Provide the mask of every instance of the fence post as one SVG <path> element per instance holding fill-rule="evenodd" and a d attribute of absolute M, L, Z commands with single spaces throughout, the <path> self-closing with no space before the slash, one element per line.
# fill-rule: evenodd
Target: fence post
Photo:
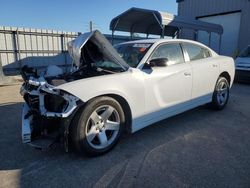
<path fill-rule="evenodd" d="M 2 81 L 4 76 L 2 68 L 1 53 L 0 56 L 0 84 L 1 82 Z"/>
<path fill-rule="evenodd" d="M 18 64 L 19 62 L 19 67 L 20 71 L 19 69 L 20 72 L 22 67 L 21 57 L 20 48 L 19 33 L 18 28 L 17 30 L 12 32 L 13 34 L 13 43 L 14 47 L 13 51 L 15 55 L 15 60 Z"/>
<path fill-rule="evenodd" d="M 5 85 L 10 84 L 14 81 L 8 77 L 5 76 L 3 72 L 2 62 L 1 57 L 1 53 L 0 56 L 0 85 Z"/>
<path fill-rule="evenodd" d="M 15 62 L 18 62 L 18 58 L 19 60 L 18 55 L 18 51 L 17 42 L 16 31 L 13 31 L 12 34 L 13 46 L 14 50 L 13 48 L 14 59 L 15 57 Z"/>
<path fill-rule="evenodd" d="M 21 72 L 22 64 L 21 56 L 20 49 L 20 45 L 19 36 L 19 32 L 17 28 L 16 33 L 17 48 L 18 58 L 18 62 L 20 65 L 19 64 L 20 70 Z"/>
<path fill-rule="evenodd" d="M 64 34 L 61 34 L 61 52 L 64 57 L 64 66 L 66 63 L 66 57 L 64 51 L 65 45 L 64 47 L 65 40 L 64 42 L 65 39 Z M 66 66 L 65 65 L 65 67 L 66 67 Z M 66 70 L 67 72 L 67 69 Z"/>

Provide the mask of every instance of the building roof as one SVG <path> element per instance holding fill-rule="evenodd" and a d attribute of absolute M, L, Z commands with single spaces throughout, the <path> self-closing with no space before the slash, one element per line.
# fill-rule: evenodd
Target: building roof
<path fill-rule="evenodd" d="M 157 35 L 174 36 L 177 31 L 183 28 L 188 29 L 197 30 L 201 30 L 209 32 L 214 32 L 219 34 L 223 34 L 223 28 L 221 25 L 204 22 L 198 20 L 188 19 L 180 16 L 176 16 L 168 13 L 154 10 L 143 9 L 139 8 L 131 8 L 126 11 L 111 20 L 110 26 L 110 30 L 115 31 L 123 31 L 133 33 L 141 33 Z"/>

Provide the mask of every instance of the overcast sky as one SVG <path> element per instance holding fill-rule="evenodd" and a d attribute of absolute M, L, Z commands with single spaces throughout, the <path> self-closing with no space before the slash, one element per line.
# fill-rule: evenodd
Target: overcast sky
<path fill-rule="evenodd" d="M 173 14 L 177 14 L 177 5 L 176 0 L 67 0 L 69 1 L 63 0 L 0 0 L 0 26 L 6 26 L 23 27 L 32 28 L 51 29 L 67 31 L 85 32 L 88 31 L 89 20 L 92 20 L 94 24 L 94 28 L 99 30 L 104 33 L 110 33 L 109 28 L 109 24 L 112 18 L 132 7 L 136 7 L 163 11 L 168 12 Z"/>

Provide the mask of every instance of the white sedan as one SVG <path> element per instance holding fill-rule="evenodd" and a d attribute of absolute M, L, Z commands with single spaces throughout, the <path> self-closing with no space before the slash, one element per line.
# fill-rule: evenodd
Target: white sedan
<path fill-rule="evenodd" d="M 204 104 L 209 103 L 216 109 L 220 110 L 224 108 L 228 101 L 230 88 L 233 82 L 235 71 L 234 62 L 232 58 L 218 55 L 212 50 L 204 45 L 194 41 L 184 40 L 151 39 L 127 42 L 117 45 L 113 48 L 100 32 L 96 31 L 81 35 L 67 45 L 73 60 L 74 67 L 70 73 L 63 73 L 59 67 L 49 66 L 45 73 L 39 75 L 36 70 L 28 67 L 23 67 L 22 74 L 25 81 L 21 89 L 21 93 L 26 101 L 23 108 L 22 123 L 22 134 L 23 142 L 40 148 L 47 147 L 59 139 L 63 142 L 66 150 L 72 145 L 77 151 L 92 155 L 97 155 L 105 153 L 115 146 L 124 130 L 133 133 L 151 124 Z"/>

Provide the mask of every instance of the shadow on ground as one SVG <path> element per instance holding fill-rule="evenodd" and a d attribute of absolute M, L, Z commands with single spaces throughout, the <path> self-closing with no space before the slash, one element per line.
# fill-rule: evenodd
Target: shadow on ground
<path fill-rule="evenodd" d="M 200 107 L 155 124 L 132 135 L 124 135 L 116 147 L 110 152 L 105 155 L 94 158 L 88 158 L 84 156 L 80 156 L 74 153 L 65 153 L 59 144 L 46 151 L 42 151 L 34 149 L 26 145 L 21 144 L 20 128 L 22 103 L 9 103 L 0 105 L 0 124 L 1 128 L 0 137 L 0 146 L 1 150 L 0 165 L 0 180 L 5 187 L 15 186 L 26 187 L 118 187 L 210 187 L 250 187 L 250 124 L 250 115 L 249 102 L 250 87 L 246 86 L 237 85 L 233 91 L 227 108 L 222 111 L 213 111 L 205 107 Z"/>

